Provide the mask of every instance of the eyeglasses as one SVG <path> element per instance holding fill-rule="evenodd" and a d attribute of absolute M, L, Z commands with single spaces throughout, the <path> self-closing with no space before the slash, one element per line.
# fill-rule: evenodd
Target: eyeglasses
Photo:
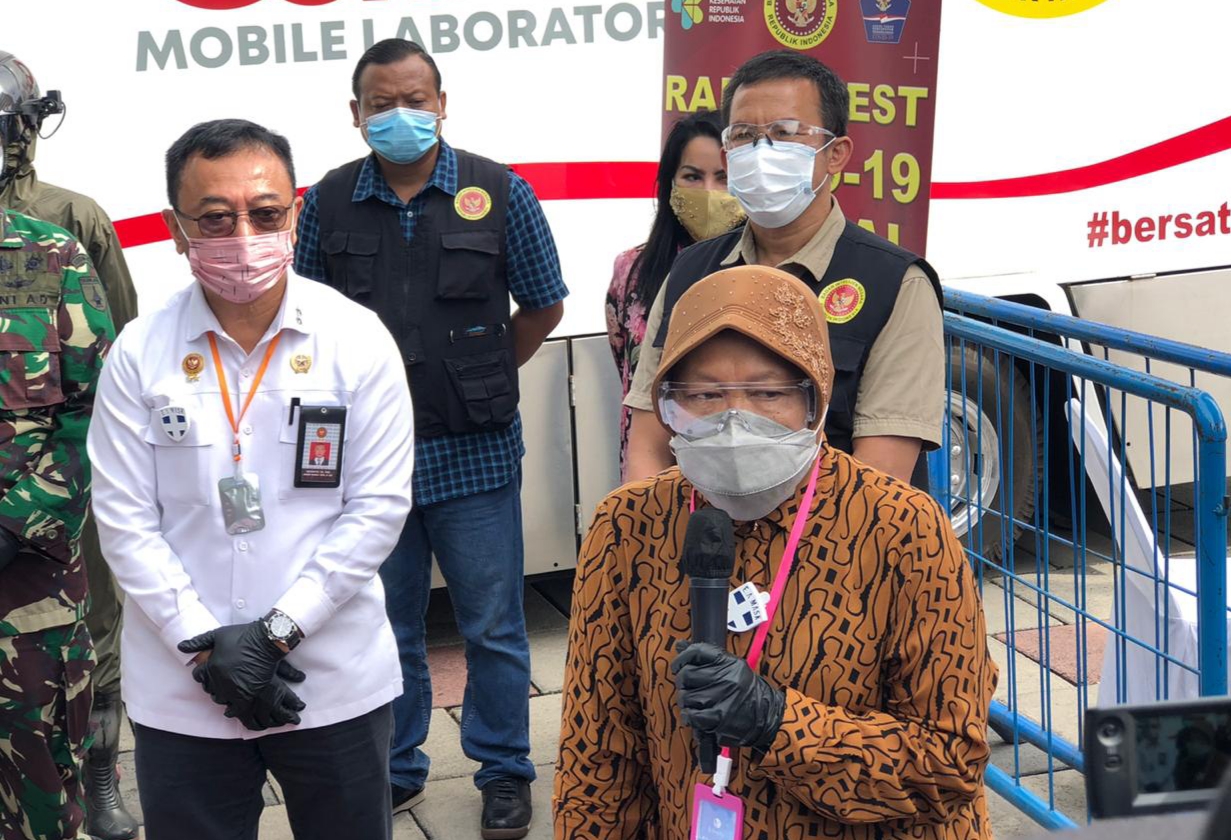
<path fill-rule="evenodd" d="M 659 387 L 659 408 L 663 419 L 674 432 L 697 434 L 706 419 L 721 415 L 732 409 L 743 409 L 775 421 L 795 432 L 811 425 L 817 415 L 816 392 L 812 380 L 760 383 L 708 383 L 662 382 Z"/>
<path fill-rule="evenodd" d="M 762 137 L 771 145 L 776 142 L 809 142 L 809 138 L 822 135 L 828 136 L 831 140 L 837 138 L 834 133 L 822 127 L 810 125 L 795 119 L 783 119 L 764 124 L 733 123 L 723 130 L 721 137 L 724 149 L 728 151 L 748 145 L 755 145 Z"/>
<path fill-rule="evenodd" d="M 235 212 L 229 211 L 213 211 L 194 218 L 176 209 L 176 213 L 183 218 L 197 223 L 199 229 L 204 236 L 210 238 L 231 236 L 235 231 L 239 217 L 247 216 L 255 230 L 264 233 L 280 232 L 285 223 L 287 214 L 293 205 L 283 206 L 265 206 L 246 211 Z"/>

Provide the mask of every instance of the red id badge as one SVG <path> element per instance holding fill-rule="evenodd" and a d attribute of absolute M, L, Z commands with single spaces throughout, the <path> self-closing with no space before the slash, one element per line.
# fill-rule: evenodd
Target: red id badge
<path fill-rule="evenodd" d="M 711 786 L 698 782 L 694 792 L 694 804 L 690 840 L 740 840 L 742 836 L 743 814 L 743 803 L 738 797 L 728 791 L 721 797 L 715 795 Z"/>

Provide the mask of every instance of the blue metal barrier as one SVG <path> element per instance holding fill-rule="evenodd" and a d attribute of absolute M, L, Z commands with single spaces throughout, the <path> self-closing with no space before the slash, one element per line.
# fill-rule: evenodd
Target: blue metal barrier
<path fill-rule="evenodd" d="M 1081 752 L 1083 716 L 1097 684 L 1100 704 L 1195 694 L 1224 694 L 1227 690 L 1227 591 L 1226 428 L 1218 405 L 1204 391 L 962 316 L 946 312 L 949 407 L 940 457 L 931 463 L 933 487 L 966 542 L 982 588 L 994 651 L 1002 658 L 1001 689 L 991 711 L 992 726 L 1006 742 L 987 775 L 987 785 L 1047 828 L 1069 827 L 1082 818 L 1073 802 L 1057 805 L 1057 778 L 1071 780 L 1084 769 Z M 1009 303 L 946 290 L 946 303 L 973 315 L 1120 350 L 1231 377 L 1231 356 Z M 1181 420 L 1190 423 L 1194 474 L 1192 503 L 1184 518 L 1173 514 L 1172 440 L 1186 437 Z M 1148 517 L 1128 480 L 1128 450 L 1134 444 L 1149 455 L 1150 486 L 1164 488 L 1147 499 Z M 1149 418 L 1148 440 L 1129 440 L 1128 405 L 1141 405 Z M 1101 637 L 1109 648 L 1098 678 L 1092 678 L 1092 648 Z M 1192 515 L 1192 560 L 1186 557 L 1180 520 Z M 1070 652 L 1076 646 L 1072 673 L 1053 672 L 1053 661 Z M 1109 534 L 1099 532 L 1097 508 L 1103 507 Z M 1038 689 L 1026 684 L 1033 670 L 1038 672 Z M 1011 748 L 1011 767 L 1004 769 L 1006 748 Z M 1187 635 L 1195 623 L 1195 651 Z M 962 469 L 943 467 L 952 457 Z M 1195 567 L 1193 581 L 1183 574 Z"/>
<path fill-rule="evenodd" d="M 946 309 L 962 314 L 987 319 L 995 325 L 1006 323 L 1026 328 L 1031 337 L 1040 332 L 1137 354 L 1147 359 L 1173 363 L 1193 370 L 1231 377 L 1231 354 L 1179 342 L 996 298 L 945 288 L 944 301 Z"/>

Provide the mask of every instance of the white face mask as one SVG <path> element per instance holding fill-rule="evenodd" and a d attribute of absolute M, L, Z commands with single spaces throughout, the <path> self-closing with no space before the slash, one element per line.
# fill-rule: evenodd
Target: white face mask
<path fill-rule="evenodd" d="M 753 223 L 766 228 L 781 228 L 798 219 L 813 201 L 817 190 L 812 187 L 815 157 L 837 138 L 832 138 L 820 150 L 800 143 L 762 141 L 737 148 L 727 154 L 728 190 L 740 203 Z"/>
<path fill-rule="evenodd" d="M 703 437 L 677 433 L 671 440 L 670 445 L 683 475 L 716 507 L 726 512 L 736 521 L 751 521 L 765 516 L 791 497 L 819 451 L 820 443 L 817 430 L 807 428 L 794 432 L 774 421 L 751 412 L 735 409 L 709 419 L 719 421 Z"/>

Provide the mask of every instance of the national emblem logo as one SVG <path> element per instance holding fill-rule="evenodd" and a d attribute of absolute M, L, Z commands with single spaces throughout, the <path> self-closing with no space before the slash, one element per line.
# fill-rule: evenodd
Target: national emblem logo
<path fill-rule="evenodd" d="M 460 190 L 455 199 L 455 209 L 459 216 L 470 221 L 478 221 L 487 216 L 491 209 L 492 203 L 490 195 L 481 188 L 472 186 Z"/>
<path fill-rule="evenodd" d="M 802 51 L 812 49 L 824 41 L 833 30 L 836 20 L 838 0 L 763 0 L 764 14 L 767 27 L 774 38 L 787 47 Z"/>
<path fill-rule="evenodd" d="M 852 278 L 847 278 L 830 284 L 823 289 L 819 296 L 828 322 L 834 324 L 847 323 L 857 316 L 864 304 L 866 297 L 866 290 L 860 282 Z"/>

